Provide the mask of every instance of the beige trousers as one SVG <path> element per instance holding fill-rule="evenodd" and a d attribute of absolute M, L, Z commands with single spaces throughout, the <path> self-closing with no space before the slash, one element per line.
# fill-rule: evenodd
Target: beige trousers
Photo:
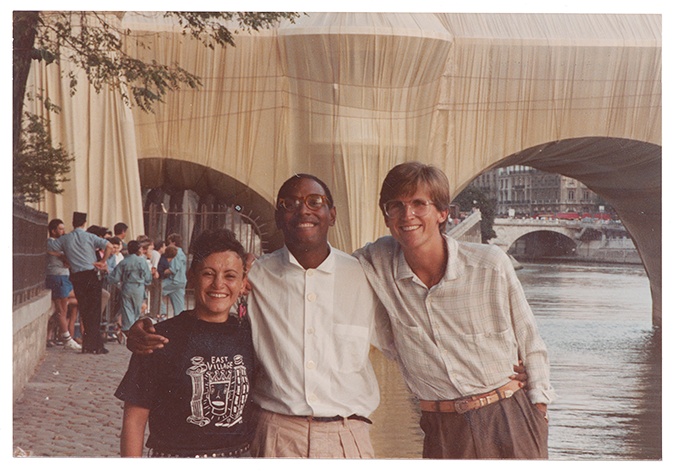
<path fill-rule="evenodd" d="M 259 413 L 259 418 L 254 439 L 251 446 L 251 457 L 303 458 L 374 458 L 374 453 L 369 434 L 369 424 L 359 420 L 345 418 L 337 421 L 329 422 L 318 422 L 306 417 L 288 416 L 275 413 L 262 409 Z"/>

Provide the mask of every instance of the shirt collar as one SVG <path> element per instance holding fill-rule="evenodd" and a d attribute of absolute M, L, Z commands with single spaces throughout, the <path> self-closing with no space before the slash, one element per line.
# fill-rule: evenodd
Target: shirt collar
<path fill-rule="evenodd" d="M 327 258 L 316 268 L 311 270 L 321 271 L 327 273 L 334 273 L 335 271 L 336 260 L 332 246 L 328 243 L 329 248 L 330 252 Z M 285 261 L 291 265 L 295 266 L 303 271 L 306 271 L 297 260 L 293 254 L 289 250 L 285 245 L 283 249 L 285 254 L 284 257 Z"/>
<path fill-rule="evenodd" d="M 459 245 L 457 241 L 447 235 L 443 235 L 446 241 L 448 252 L 448 261 L 445 276 L 445 280 L 454 280 L 460 277 L 464 271 L 464 264 L 460 260 L 458 253 Z"/>
<path fill-rule="evenodd" d="M 402 250 L 401 245 L 397 244 L 397 250 L 394 256 L 394 263 L 393 267 L 395 267 L 395 280 L 397 281 L 414 277 L 415 275 L 409 266 L 405 258 Z"/>
<path fill-rule="evenodd" d="M 444 274 L 440 283 L 444 280 L 453 280 L 459 277 L 462 271 L 461 266 L 458 260 L 458 242 L 454 239 L 445 234 L 443 234 L 448 253 L 448 263 Z M 398 243 L 393 266 L 395 269 L 395 280 L 400 280 L 417 277 L 416 276 L 408 264 L 404 256 L 401 246 Z"/>

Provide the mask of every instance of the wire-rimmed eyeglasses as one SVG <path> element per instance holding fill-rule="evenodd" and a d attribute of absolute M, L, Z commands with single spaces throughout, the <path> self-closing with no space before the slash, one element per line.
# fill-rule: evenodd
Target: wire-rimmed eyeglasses
<path fill-rule="evenodd" d="M 403 216 L 406 212 L 406 207 L 409 206 L 412 214 L 418 217 L 424 217 L 429 211 L 430 205 L 434 205 L 434 202 L 427 200 L 416 199 L 408 202 L 404 202 L 399 200 L 392 200 L 387 202 L 383 205 L 383 209 L 387 217 L 393 219 Z"/>
<path fill-rule="evenodd" d="M 297 197 L 291 196 L 278 199 L 277 207 L 288 212 L 293 212 L 298 210 L 303 202 L 309 210 L 319 210 L 323 204 L 329 205 L 329 201 L 328 196 L 316 194 L 311 194 L 304 197 Z"/>

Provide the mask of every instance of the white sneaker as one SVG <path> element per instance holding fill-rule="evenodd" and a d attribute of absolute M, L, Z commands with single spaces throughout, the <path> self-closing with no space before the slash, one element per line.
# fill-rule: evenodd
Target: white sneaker
<path fill-rule="evenodd" d="M 64 345 L 64 349 L 67 350 L 77 351 L 81 351 L 82 348 L 80 344 L 79 344 L 71 338 L 69 340 L 65 341 Z"/>

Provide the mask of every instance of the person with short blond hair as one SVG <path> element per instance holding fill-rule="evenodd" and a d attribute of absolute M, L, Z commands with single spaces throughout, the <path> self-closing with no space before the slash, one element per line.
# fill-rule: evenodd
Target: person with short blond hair
<path fill-rule="evenodd" d="M 422 413 L 420 425 L 425 434 L 423 453 L 424 458 L 548 458 L 546 406 L 557 397 L 549 381 L 550 370 L 547 350 L 538 332 L 534 317 L 508 256 L 496 246 L 458 242 L 442 232 L 448 217 L 450 199 L 448 179 L 439 169 L 416 162 L 402 163 L 390 170 L 382 185 L 379 204 L 391 235 L 379 239 L 356 252 L 369 281 L 389 315 L 400 365 L 407 386 L 419 400 Z M 522 390 L 513 369 L 520 359 L 524 362 L 528 378 L 528 391 Z"/>

